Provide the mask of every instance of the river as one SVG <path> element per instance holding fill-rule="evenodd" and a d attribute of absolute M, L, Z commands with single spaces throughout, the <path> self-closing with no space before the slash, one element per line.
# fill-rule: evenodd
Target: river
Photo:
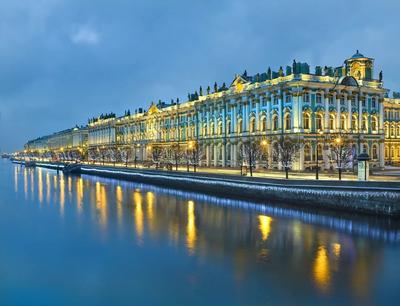
<path fill-rule="evenodd" d="M 55 171 L 38 168 L 30 170 L 2 159 L 0 166 L 0 305 L 281 305 L 397 305 L 400 298 L 400 223 L 391 219 L 302 210 L 293 205 L 275 205 L 266 200 L 264 205 L 124 181 L 87 176 L 65 176 Z"/>

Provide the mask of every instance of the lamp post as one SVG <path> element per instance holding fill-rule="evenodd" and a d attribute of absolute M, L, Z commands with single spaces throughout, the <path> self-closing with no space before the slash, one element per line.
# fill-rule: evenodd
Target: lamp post
<path fill-rule="evenodd" d="M 338 156 L 336 157 L 337 161 L 338 170 L 339 174 L 339 180 L 341 180 L 341 175 L 342 157 L 342 147 L 341 149 L 342 140 L 339 135 L 335 140 L 335 142 L 337 145 L 338 146 L 337 153 Z"/>
<path fill-rule="evenodd" d="M 264 139 L 261 141 L 261 145 L 263 149 L 266 159 L 267 169 L 268 167 L 268 162 L 267 153 L 266 155 L 267 151 L 267 147 L 268 143 L 266 139 Z"/>

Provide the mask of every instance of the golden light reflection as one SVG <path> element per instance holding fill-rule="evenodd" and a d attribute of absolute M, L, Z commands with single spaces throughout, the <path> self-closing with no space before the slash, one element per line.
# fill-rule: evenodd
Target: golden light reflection
<path fill-rule="evenodd" d="M 17 194 L 18 190 L 18 167 L 15 166 L 14 169 L 14 183 L 15 191 Z"/>
<path fill-rule="evenodd" d="M 122 187 L 118 185 L 116 188 L 116 198 L 117 210 L 117 214 L 118 224 L 121 225 L 122 225 L 123 215 L 123 209 L 122 205 L 123 201 L 123 192 Z"/>
<path fill-rule="evenodd" d="M 107 196 L 105 186 L 100 184 L 100 182 L 96 182 L 96 208 L 98 209 L 99 213 L 99 222 L 102 227 L 105 227 L 107 224 Z"/>
<path fill-rule="evenodd" d="M 318 249 L 314 263 L 313 270 L 314 281 L 319 289 L 324 292 L 328 291 L 330 283 L 331 277 L 330 271 L 329 260 L 327 250 L 324 246 L 320 246 Z"/>
<path fill-rule="evenodd" d="M 28 169 L 24 168 L 24 191 L 25 199 L 27 199 L 28 195 L 28 183 L 27 170 Z"/>
<path fill-rule="evenodd" d="M 31 198 L 34 199 L 35 188 L 34 181 L 34 172 L 32 171 L 30 171 L 30 184 L 31 194 Z"/>
<path fill-rule="evenodd" d="M 43 201 L 43 183 L 42 170 L 40 167 L 38 170 L 38 194 L 39 202 L 42 203 Z"/>
<path fill-rule="evenodd" d="M 139 242 L 140 243 L 142 242 L 143 232 L 143 217 L 142 200 L 142 196 L 140 192 L 136 191 L 135 191 L 133 196 L 134 198 L 135 210 L 134 215 L 135 213 L 135 227 Z"/>
<path fill-rule="evenodd" d="M 195 205 L 193 201 L 188 201 L 188 213 L 187 234 L 187 239 L 186 239 L 188 250 L 190 254 L 194 254 L 196 241 L 196 234 L 195 213 Z"/>
<path fill-rule="evenodd" d="M 79 215 L 82 211 L 82 207 L 83 193 L 83 180 L 82 178 L 78 178 L 76 181 L 76 188 L 77 204 L 77 208 Z"/>
<path fill-rule="evenodd" d="M 259 228 L 262 236 L 262 240 L 265 241 L 267 240 L 270 234 L 271 230 L 271 224 L 273 220 L 271 217 L 263 215 L 259 215 L 258 217 L 259 221 Z"/>
<path fill-rule="evenodd" d="M 147 216 L 149 231 L 150 233 L 154 233 L 155 224 L 154 219 L 154 208 L 155 196 L 153 192 L 150 191 L 146 193 L 147 211 Z"/>
<path fill-rule="evenodd" d="M 59 187 L 60 185 L 60 194 L 59 192 L 60 200 L 60 213 L 62 217 L 64 216 L 65 196 L 65 184 L 64 177 L 62 176 L 60 176 Z"/>
<path fill-rule="evenodd" d="M 341 249 L 341 245 L 338 243 L 333 243 L 332 245 L 332 249 L 333 253 L 337 259 L 338 258 L 340 257 Z"/>
<path fill-rule="evenodd" d="M 50 180 L 50 175 L 47 171 L 46 176 L 46 202 L 49 203 L 50 203 L 50 187 L 51 189 Z"/>

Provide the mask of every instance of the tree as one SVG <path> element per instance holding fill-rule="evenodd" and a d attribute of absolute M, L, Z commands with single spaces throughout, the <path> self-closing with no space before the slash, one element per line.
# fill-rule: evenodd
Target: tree
<path fill-rule="evenodd" d="M 176 169 L 176 171 L 178 170 L 178 166 L 182 158 L 184 153 L 179 143 L 174 143 L 176 144 L 172 144 L 168 149 L 169 153 L 169 155 L 172 159 Z"/>
<path fill-rule="evenodd" d="M 297 157 L 297 154 L 301 147 L 299 141 L 295 140 L 288 136 L 283 136 L 283 134 L 273 148 L 273 153 L 274 159 L 278 161 L 285 170 L 286 179 L 290 178 L 289 177 L 289 171 Z"/>
<path fill-rule="evenodd" d="M 120 150 L 121 162 L 122 160 L 125 164 L 125 167 L 128 167 L 129 160 L 131 159 L 132 155 L 132 148 L 128 146 L 124 146 L 126 147 L 122 147 Z"/>
<path fill-rule="evenodd" d="M 332 163 L 334 163 L 338 169 L 339 180 L 343 179 L 342 178 L 342 170 L 350 165 L 353 160 L 353 149 L 351 141 L 346 137 L 340 133 L 331 139 L 330 153 L 329 157 Z"/>
<path fill-rule="evenodd" d="M 160 162 L 164 154 L 164 152 L 163 148 L 156 146 L 154 147 L 153 147 L 151 151 L 151 155 L 153 163 L 155 163 L 156 167 L 157 170 L 159 167 Z"/>
<path fill-rule="evenodd" d="M 250 138 L 245 139 L 239 152 L 239 158 L 242 162 L 242 166 L 245 162 L 249 168 L 250 174 L 250 176 L 253 176 L 253 170 L 256 166 L 256 162 L 261 159 L 263 154 L 263 150 L 260 143 L 257 139 L 253 137 L 248 137 Z"/>
<path fill-rule="evenodd" d="M 193 166 L 194 172 L 196 172 L 197 168 L 199 165 L 204 153 L 203 149 L 197 142 L 193 144 L 192 145 L 189 151 L 189 158 L 190 162 Z"/>

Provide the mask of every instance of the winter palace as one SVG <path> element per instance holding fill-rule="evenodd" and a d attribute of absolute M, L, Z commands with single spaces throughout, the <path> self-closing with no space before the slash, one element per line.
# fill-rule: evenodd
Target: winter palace
<path fill-rule="evenodd" d="M 320 167 L 327 169 L 332 168 L 329 156 L 328 140 L 339 135 L 350 140 L 354 149 L 354 157 L 361 153 L 368 153 L 371 159 L 371 167 L 382 167 L 386 164 L 400 164 L 400 94 L 394 93 L 393 98 L 389 98 L 389 90 L 384 88 L 381 73 L 374 72 L 374 59 L 365 56 L 357 51 L 353 56 L 345 60 L 343 65 L 338 67 L 317 66 L 312 73 L 308 64 L 294 61 L 290 66 L 254 75 L 242 74 L 236 76 L 230 85 L 215 86 L 188 95 L 187 101 L 183 102 L 179 101 L 152 103 L 147 110 L 139 109 L 131 114 L 127 112 L 124 116 L 104 115 L 90 120 L 87 126 L 77 127 L 30 141 L 25 145 L 25 151 L 62 153 L 71 152 L 89 152 L 86 158 L 93 158 L 92 150 L 106 150 L 110 148 L 129 148 L 137 161 L 144 161 L 150 159 L 152 149 L 156 147 L 167 147 L 177 143 L 184 149 L 195 144 L 203 151 L 201 163 L 204 166 L 225 167 L 239 167 L 239 153 L 243 142 L 250 139 L 262 143 L 268 156 L 264 163 L 274 168 L 279 167 L 273 157 L 272 150 L 275 142 L 283 135 L 288 135 L 302 143 L 297 160 L 293 166 L 293 170 L 303 170 L 315 167 L 317 155 Z"/>

